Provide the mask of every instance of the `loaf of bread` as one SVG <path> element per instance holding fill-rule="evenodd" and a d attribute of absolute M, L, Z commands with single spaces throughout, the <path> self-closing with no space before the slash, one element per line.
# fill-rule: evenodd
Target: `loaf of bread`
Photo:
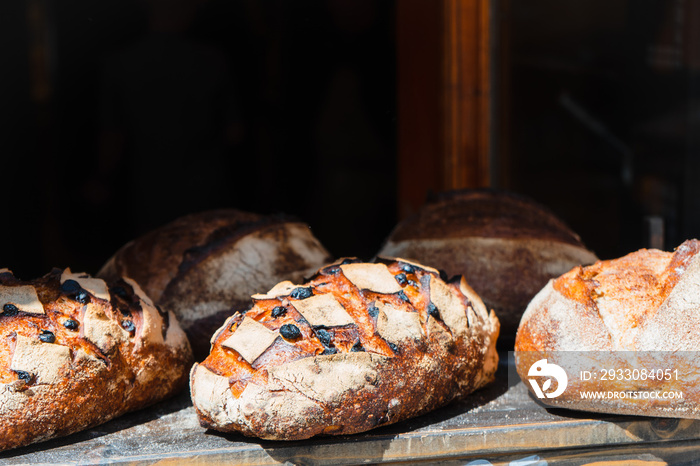
<path fill-rule="evenodd" d="M 268 289 L 281 280 L 302 280 L 330 260 L 330 255 L 311 233 L 307 225 L 289 217 L 279 215 L 267 216 L 234 210 L 215 210 L 185 216 L 146 234 L 122 247 L 101 269 L 98 276 L 108 279 L 124 276 L 134 279 L 157 304 L 174 312 L 191 341 L 196 358 L 200 360 L 208 354 L 210 337 L 232 311 L 245 309 L 251 305 L 250 295 L 261 289 Z"/>
<path fill-rule="evenodd" d="M 700 373 L 697 369 L 696 356 L 700 343 L 700 240 L 688 240 L 679 246 L 674 253 L 644 249 L 614 260 L 599 261 L 588 267 L 577 267 L 546 285 L 530 303 L 522 318 L 515 342 L 517 371 L 528 387 L 532 389 L 529 379 L 537 373 L 530 368 L 545 358 L 548 364 L 557 364 L 569 370 L 566 388 L 560 396 L 541 399 L 546 404 L 580 410 L 624 414 L 700 418 Z M 657 393 L 673 391 L 683 393 L 681 400 L 658 398 L 665 395 L 645 395 L 651 391 Z M 597 391 L 605 393 L 605 399 L 588 399 L 581 396 L 580 391 Z M 588 376 L 579 375 L 587 370 Z"/>
<path fill-rule="evenodd" d="M 499 359 L 495 347 L 499 325 L 493 312 L 488 313 L 482 302 L 464 280 L 445 284 L 435 269 L 405 260 L 399 259 L 368 263 L 348 259 L 326 266 L 303 285 L 281 282 L 265 294 L 254 295 L 254 305 L 249 311 L 233 314 L 213 337 L 211 354 L 191 371 L 190 384 L 193 403 L 203 426 L 222 431 L 235 431 L 265 439 L 292 440 L 321 435 L 351 434 L 394 423 L 429 411 L 467 394 L 493 380 Z"/>
<path fill-rule="evenodd" d="M 494 309 L 502 325 L 501 339 L 511 347 L 521 316 L 532 297 L 552 278 L 559 276 L 577 265 L 594 263 L 597 258 L 566 225 L 547 209 L 527 198 L 510 193 L 487 190 L 465 190 L 442 193 L 428 203 L 415 215 L 399 222 L 378 254 L 402 257 L 429 264 L 446 272 L 449 276 L 462 275 L 483 300 L 488 309 Z"/>
<path fill-rule="evenodd" d="M 118 279 L 108 285 L 102 280 L 64 270 L 56 269 L 42 278 L 31 281 L 21 281 L 5 268 L 0 273 L 0 451 L 76 432 L 99 424 L 130 411 L 142 408 L 175 394 L 187 386 L 187 375 L 192 363 L 190 346 L 174 315 L 156 307 L 135 282 L 128 278 Z"/>

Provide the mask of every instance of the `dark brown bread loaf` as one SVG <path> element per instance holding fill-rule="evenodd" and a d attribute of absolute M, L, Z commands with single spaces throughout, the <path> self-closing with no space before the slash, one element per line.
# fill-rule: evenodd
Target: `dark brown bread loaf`
<path fill-rule="evenodd" d="M 493 311 L 489 314 L 480 299 L 463 280 L 446 284 L 432 268 L 399 259 L 372 263 L 347 260 L 324 267 L 303 286 L 282 281 L 266 294 L 254 295 L 254 305 L 248 312 L 233 314 L 213 337 L 211 354 L 191 371 L 191 391 L 194 405 L 203 426 L 223 431 L 234 431 L 267 439 L 290 440 L 322 435 L 350 434 L 397 422 L 429 411 L 467 394 L 493 380 L 499 359 L 495 347 L 499 325 Z"/>
<path fill-rule="evenodd" d="M 581 264 L 590 264 L 598 258 L 587 250 L 577 235 L 548 210 L 527 198 L 509 193 L 484 190 L 466 190 L 444 193 L 429 203 L 416 215 L 398 224 L 379 253 L 383 256 L 398 256 L 429 264 L 451 275 L 463 275 L 489 309 L 494 309 L 502 325 L 501 337 L 512 342 L 522 313 L 531 299 L 549 280 Z"/>
<path fill-rule="evenodd" d="M 127 278 L 116 280 L 108 285 L 102 280 L 57 269 L 42 278 L 31 281 L 20 281 L 6 269 L 1 269 L 0 277 L 0 450 L 8 449 L 65 435 L 97 425 L 130 411 L 142 408 L 177 393 L 185 387 L 192 359 L 190 346 L 174 315 L 156 308 L 136 283 Z"/>
<path fill-rule="evenodd" d="M 680 245 L 674 253 L 644 249 L 614 260 L 600 261 L 588 267 L 577 267 L 546 285 L 531 302 L 522 318 L 515 343 L 518 373 L 525 381 L 530 367 L 537 359 L 571 354 L 583 361 L 584 352 L 600 352 L 607 369 L 624 368 L 626 352 L 634 352 L 637 370 L 679 370 L 679 376 L 643 380 L 626 377 L 610 380 L 599 380 L 592 385 L 584 384 L 576 374 L 569 377 L 568 386 L 563 395 L 541 401 L 557 406 L 590 411 L 601 411 L 610 413 L 700 418 L 700 383 L 695 354 L 700 350 L 700 338 L 697 331 L 700 326 L 700 240 L 689 240 Z M 655 390 L 678 390 L 684 393 L 683 402 L 672 408 L 656 399 L 582 399 L 577 392 L 584 385 L 590 389 L 618 392 L 635 389 L 635 384 L 651 384 Z M 653 362 L 645 365 L 644 358 L 653 358 Z M 693 360 L 683 359 L 685 351 Z M 690 361 L 692 367 L 681 367 Z"/>
<path fill-rule="evenodd" d="M 191 341 L 195 355 L 199 360 L 209 352 L 209 338 L 232 311 L 245 309 L 251 304 L 250 295 L 261 289 L 267 289 L 283 279 L 301 280 L 330 260 L 330 255 L 312 234 L 306 224 L 285 216 L 267 216 L 234 210 L 215 210 L 184 216 L 123 246 L 101 269 L 97 276 L 108 278 L 127 276 L 137 281 L 156 303 L 174 312 Z"/>

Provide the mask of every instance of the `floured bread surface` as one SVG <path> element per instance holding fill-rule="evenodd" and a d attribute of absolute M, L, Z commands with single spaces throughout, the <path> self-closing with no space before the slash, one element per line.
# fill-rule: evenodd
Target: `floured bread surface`
<path fill-rule="evenodd" d="M 682 243 L 674 253 L 644 249 L 613 260 L 599 261 L 589 267 L 577 267 L 549 283 L 531 302 L 522 318 L 515 342 L 515 351 L 522 355 L 518 363 L 518 371 L 524 378 L 531 362 L 526 355 L 535 353 L 539 359 L 544 352 L 587 351 L 605 351 L 662 352 L 692 352 L 700 350 L 700 337 L 697 331 L 700 326 L 700 241 L 694 239 Z M 700 418 L 700 403 L 689 394 L 696 393 L 700 398 L 700 389 L 693 387 L 686 391 L 687 398 L 696 405 L 683 413 L 671 411 L 665 412 L 629 400 L 619 400 L 604 407 L 606 412 L 629 414 Z M 599 403 L 567 399 L 566 393 L 560 397 L 543 401 L 576 409 L 599 411 L 603 405 Z M 615 386 L 611 383 L 600 389 L 612 390 Z M 570 380 L 570 384 L 576 384 L 577 380 Z"/>
<path fill-rule="evenodd" d="M 211 353 L 203 362 L 192 369 L 190 380 L 193 403 L 203 426 L 223 431 L 236 431 L 265 439 L 292 440 L 321 435 L 351 434 L 400 421 L 432 410 L 485 385 L 493 379 L 498 359 L 495 347 L 499 326 L 493 311 L 489 314 L 476 294 L 463 282 L 445 283 L 435 269 L 400 259 L 381 259 L 375 264 L 349 259 L 325 266 L 305 284 L 281 283 L 269 292 L 254 295 L 254 304 L 250 310 L 232 315 L 213 337 Z"/>
<path fill-rule="evenodd" d="M 276 215 L 269 216 L 229 209 L 222 209 L 187 215 L 152 231 L 126 244 L 105 264 L 98 274 L 101 278 L 110 279 L 127 276 L 138 282 L 155 303 L 174 312 L 192 343 L 195 355 L 199 361 L 208 354 L 210 337 L 232 311 L 250 307 L 252 294 L 268 289 L 282 280 L 301 280 L 329 261 L 330 255 L 313 235 L 307 225 L 291 217 Z M 287 294 L 284 289 L 271 291 Z"/>
<path fill-rule="evenodd" d="M 397 225 L 379 252 L 382 256 L 395 256 L 430 263 L 450 276 L 463 275 L 489 308 L 495 310 L 502 325 L 501 342 L 512 344 L 520 319 L 529 302 L 546 283 L 577 266 L 592 264 L 597 260 L 595 254 L 587 249 L 578 236 L 550 211 L 530 199 L 507 192 L 488 190 L 463 190 L 443 193 L 427 204 L 415 215 L 407 218 Z"/>
<path fill-rule="evenodd" d="M 700 338 L 688 339 L 686 330 L 700 325 L 700 286 L 700 240 L 690 240 L 683 243 L 674 253 L 644 249 L 614 260 L 599 261 L 589 267 L 577 267 L 549 283 L 531 302 L 522 318 L 516 341 L 516 350 L 589 351 L 611 350 L 616 351 L 656 350 L 661 351 L 694 351 L 700 349 Z M 670 326 L 675 326 L 675 335 L 663 330 Z M 660 332 L 667 336 L 663 339 Z"/>
<path fill-rule="evenodd" d="M 186 386 L 187 374 L 192 358 L 190 346 L 174 315 L 157 309 L 136 283 L 126 277 L 108 284 L 85 274 L 57 269 L 40 279 L 27 282 L 17 279 L 5 268 L 0 275 L 0 451 L 76 432 L 110 420 L 127 412 L 144 407 L 174 394 Z"/>

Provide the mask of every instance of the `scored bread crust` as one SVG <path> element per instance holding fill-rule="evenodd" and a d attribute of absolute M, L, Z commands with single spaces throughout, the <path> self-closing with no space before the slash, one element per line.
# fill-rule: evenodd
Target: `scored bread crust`
<path fill-rule="evenodd" d="M 609 352 L 609 368 L 615 368 L 617 352 L 637 352 L 639 358 L 654 355 L 663 360 L 664 352 L 668 353 L 666 365 L 654 361 L 655 369 L 677 369 L 683 374 L 681 352 L 700 351 L 700 338 L 693 329 L 700 328 L 700 241 L 694 239 L 683 242 L 674 253 L 643 249 L 614 260 L 600 261 L 588 267 L 577 267 L 549 283 L 535 296 L 522 317 L 515 344 L 517 370 L 523 380 L 527 378 L 528 370 L 535 361 L 556 353 L 577 352 L 586 357 L 585 352 Z M 694 400 L 700 399 L 700 387 L 688 376 L 683 380 L 657 384 L 659 389 L 684 391 L 687 401 L 670 410 L 658 403 L 627 399 L 608 401 L 579 399 L 577 390 L 582 384 L 576 377 L 569 377 L 569 387 L 561 396 L 541 400 L 548 404 L 582 410 L 629 414 L 700 418 L 700 408 Z M 600 390 L 625 390 L 631 387 L 622 381 L 600 381 Z M 696 374 L 696 369 L 689 368 L 691 374 Z"/>
<path fill-rule="evenodd" d="M 406 219 L 397 225 L 380 251 L 380 255 L 398 256 L 429 263 L 451 275 L 463 275 L 489 309 L 494 309 L 501 323 L 501 339 L 513 339 L 523 312 L 532 298 L 547 282 L 576 266 L 590 264 L 598 258 L 585 247 L 580 238 L 548 209 L 525 197 L 502 191 L 488 190 L 459 190 L 443 193 L 428 203 L 415 215 Z"/>
<path fill-rule="evenodd" d="M 192 358 L 190 346 L 174 315 L 158 309 L 133 280 L 124 277 L 107 285 L 103 280 L 56 269 L 42 278 L 30 281 L 21 281 L 6 269 L 0 271 L 0 451 L 70 434 L 103 423 L 124 413 L 145 407 L 175 394 L 185 387 Z"/>
<path fill-rule="evenodd" d="M 128 276 L 136 280 L 156 303 L 174 312 L 191 341 L 196 358 L 202 359 L 209 351 L 208 339 L 233 310 L 242 310 L 250 305 L 250 295 L 260 289 L 267 289 L 281 280 L 302 280 L 330 259 L 330 255 L 310 231 L 307 225 L 291 217 L 280 215 L 263 215 L 231 209 L 222 209 L 187 215 L 148 233 L 126 244 L 109 259 L 97 275 L 106 279 Z"/>
<path fill-rule="evenodd" d="M 347 260 L 326 266 L 302 286 L 283 281 L 265 294 L 254 295 L 254 306 L 246 312 L 233 314 L 213 337 L 211 355 L 191 369 L 190 383 L 193 402 L 202 426 L 226 432 L 233 431 L 270 440 L 297 440 L 319 435 L 351 434 L 390 424 L 427 412 L 468 394 L 493 380 L 499 362 L 495 346 L 499 328 L 498 320 L 463 279 L 447 284 L 439 276 L 437 270 L 401 259 L 380 259 L 376 264 Z"/>

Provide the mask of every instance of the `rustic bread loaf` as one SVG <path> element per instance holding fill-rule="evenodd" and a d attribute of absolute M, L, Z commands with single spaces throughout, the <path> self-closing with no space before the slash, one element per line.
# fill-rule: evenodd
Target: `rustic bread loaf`
<path fill-rule="evenodd" d="M 522 313 L 531 299 L 549 280 L 581 264 L 591 264 L 597 257 L 585 248 L 579 237 L 551 212 L 529 199 L 510 193 L 486 190 L 465 190 L 443 193 L 424 206 L 417 214 L 399 223 L 392 232 L 379 254 L 402 257 L 433 265 L 451 275 L 463 275 L 489 309 L 494 309 L 501 323 L 501 339 L 511 345 Z"/>
<path fill-rule="evenodd" d="M 546 398 L 541 401 L 552 405 L 590 411 L 601 411 L 610 413 L 700 418 L 700 388 L 695 353 L 688 353 L 693 361 L 687 360 L 683 353 L 700 351 L 700 338 L 696 330 L 700 327 L 700 240 L 688 240 L 679 246 L 674 253 L 644 249 L 614 260 L 599 261 L 588 267 L 579 266 L 547 284 L 529 304 L 518 329 L 515 345 L 518 374 L 526 381 L 531 366 L 538 360 L 546 358 L 552 363 L 558 358 L 567 357 L 583 369 L 589 370 L 601 361 L 610 369 L 623 368 L 622 372 L 588 382 L 574 372 L 569 376 L 566 391 L 555 398 Z M 636 398 L 582 399 L 578 392 L 586 388 L 610 392 L 639 391 L 641 386 L 658 390 L 679 390 L 685 393 L 685 402 L 672 408 L 657 399 Z M 640 371 L 664 371 L 680 370 L 680 376 L 664 374 L 661 380 L 642 377 Z M 626 372 L 631 356 L 633 361 L 639 377 Z M 680 367 L 690 362 L 691 368 Z"/>
<path fill-rule="evenodd" d="M 489 314 L 482 302 L 463 280 L 445 284 L 435 269 L 397 258 L 369 264 L 350 259 L 326 266 L 303 285 L 281 282 L 265 294 L 254 295 L 254 305 L 249 311 L 232 315 L 213 337 L 211 354 L 191 371 L 190 382 L 193 403 L 203 426 L 223 431 L 237 431 L 249 436 L 281 440 L 303 439 L 317 435 L 350 434 L 397 422 L 429 411 L 467 394 L 493 380 L 499 359 L 495 347 L 499 326 L 493 311 Z"/>
<path fill-rule="evenodd" d="M 184 388 L 192 361 L 190 346 L 174 315 L 157 308 L 136 283 L 128 278 L 119 279 L 107 285 L 103 280 L 56 269 L 42 278 L 31 281 L 21 281 L 4 268 L 0 274 L 0 450 L 8 449 L 65 435 L 97 425 L 130 411 L 142 408 L 172 395 Z"/>
<path fill-rule="evenodd" d="M 234 310 L 243 310 L 251 304 L 250 295 L 260 289 L 266 289 L 285 279 L 299 281 L 330 260 L 330 255 L 313 235 L 306 224 L 285 216 L 267 216 L 234 210 L 215 210 L 185 216 L 146 234 L 122 247 L 101 269 L 98 276 L 110 279 L 121 276 L 127 276 L 135 280 L 156 303 L 174 312 L 190 339 L 196 358 L 200 359 L 208 354 L 210 336 Z"/>

